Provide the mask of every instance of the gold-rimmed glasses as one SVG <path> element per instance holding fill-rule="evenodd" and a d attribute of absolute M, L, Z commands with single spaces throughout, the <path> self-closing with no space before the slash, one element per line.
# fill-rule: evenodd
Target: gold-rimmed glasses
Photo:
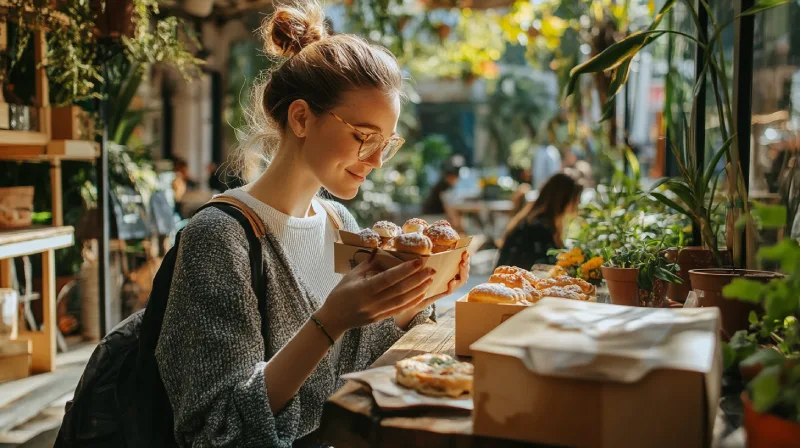
<path fill-rule="evenodd" d="M 399 150 L 405 142 L 404 139 L 395 134 L 385 139 L 380 132 L 370 133 L 364 133 L 351 124 L 334 113 L 329 111 L 332 116 L 361 135 L 361 142 L 358 153 L 359 160 L 363 161 L 367 159 L 380 149 L 381 153 L 381 164 L 385 163 L 393 157 Z"/>

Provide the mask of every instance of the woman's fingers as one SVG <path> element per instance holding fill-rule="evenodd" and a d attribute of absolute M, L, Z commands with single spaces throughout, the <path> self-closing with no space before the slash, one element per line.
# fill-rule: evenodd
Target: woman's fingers
<path fill-rule="evenodd" d="M 414 288 L 400 295 L 387 299 L 381 301 L 381 307 L 387 311 L 391 311 L 391 315 L 396 314 L 398 310 L 403 308 L 415 299 L 426 294 L 432 283 L 432 279 L 429 278 Z"/>
<path fill-rule="evenodd" d="M 391 299 L 400 295 L 407 293 L 427 280 L 432 278 L 436 271 L 431 268 L 426 268 L 412 274 L 399 282 L 380 292 L 376 299 L 380 300 Z"/>
<path fill-rule="evenodd" d="M 372 276 L 367 280 L 367 284 L 374 296 L 391 287 L 423 268 L 424 260 L 420 259 L 416 259 L 405 262 Z"/>

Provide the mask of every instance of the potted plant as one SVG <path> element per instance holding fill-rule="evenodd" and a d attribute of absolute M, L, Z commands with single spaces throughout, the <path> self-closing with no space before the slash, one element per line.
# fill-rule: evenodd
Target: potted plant
<path fill-rule="evenodd" d="M 612 303 L 620 305 L 660 307 L 665 304 L 666 287 L 670 283 L 680 283 L 681 279 L 677 275 L 677 265 L 669 262 L 664 255 L 664 239 L 641 242 L 637 245 L 625 246 L 615 250 L 607 249 L 605 258 L 606 262 L 602 269 L 602 273 L 607 283 Z"/>
<path fill-rule="evenodd" d="M 800 247 L 796 241 L 786 238 L 775 246 L 762 248 L 758 253 L 759 259 L 778 262 L 785 275 L 765 282 L 739 278 L 733 281 L 722 290 L 725 297 L 764 308 L 763 317 L 751 312 L 749 319 L 752 324 L 748 330 L 742 330 L 736 333 L 729 344 L 724 345 L 725 367 L 738 367 L 747 383 L 742 396 L 744 408 L 744 424 L 748 439 L 748 447 L 756 448 L 767 447 L 774 448 L 795 447 L 800 439 L 800 320 Z"/>

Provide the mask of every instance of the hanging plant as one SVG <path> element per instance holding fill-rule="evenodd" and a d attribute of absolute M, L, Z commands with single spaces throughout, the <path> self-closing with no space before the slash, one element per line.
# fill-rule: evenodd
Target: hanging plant
<path fill-rule="evenodd" d="M 203 62 L 193 56 L 186 41 L 196 48 L 201 47 L 179 17 L 160 17 L 157 0 L 132 0 L 111 2 L 104 0 L 78 0 L 49 2 L 43 8 L 41 0 L 9 0 L 9 5 L 2 19 L 16 23 L 17 52 L 8 55 L 11 68 L 19 60 L 35 31 L 47 30 L 48 50 L 44 63 L 54 92 L 54 105 L 65 105 L 99 97 L 100 87 L 105 81 L 101 69 L 105 55 L 115 54 L 121 41 L 125 56 L 133 63 L 145 64 L 166 63 L 173 66 L 188 79 L 195 77 L 199 72 L 198 66 Z"/>

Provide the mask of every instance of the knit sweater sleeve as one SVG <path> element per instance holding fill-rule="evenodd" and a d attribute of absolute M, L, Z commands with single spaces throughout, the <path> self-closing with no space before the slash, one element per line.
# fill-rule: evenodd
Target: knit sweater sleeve
<path fill-rule="evenodd" d="M 298 397 L 293 398 L 277 416 L 271 413 L 264 372 L 265 343 L 261 334 L 257 298 L 252 288 L 246 235 L 238 222 L 217 209 L 206 209 L 192 219 L 182 233 L 168 304 L 156 353 L 159 368 L 174 414 L 174 428 L 179 445 L 183 447 L 212 447 L 289 446 L 296 437 L 302 409 Z"/>

